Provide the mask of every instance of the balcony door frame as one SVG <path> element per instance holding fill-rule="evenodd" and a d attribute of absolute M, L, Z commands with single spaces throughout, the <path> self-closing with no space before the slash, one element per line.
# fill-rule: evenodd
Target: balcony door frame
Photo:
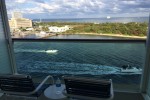
<path fill-rule="evenodd" d="M 11 37 L 10 32 L 8 21 L 7 12 L 5 2 L 5 0 L 0 0 L 0 6 L 1 18 L 3 25 L 2 25 L 4 32 L 6 42 L 7 52 L 9 57 L 8 58 L 10 59 L 8 59 L 10 63 L 10 66 L 9 66 L 11 70 L 12 75 L 13 74 L 17 73 L 16 65 L 15 60 L 14 51 L 13 50 L 12 41 Z"/>
<path fill-rule="evenodd" d="M 8 44 L 8 48 L 10 59 L 12 70 L 13 75 L 15 73 L 17 73 L 17 70 L 15 61 L 15 57 L 12 44 L 12 40 L 10 35 L 10 31 L 8 23 L 7 11 L 6 10 L 5 0 L 0 0 L 0 5 L 1 9 L 0 9 L 2 14 L 2 18 L 4 29 L 6 40 Z M 146 94 L 147 94 L 148 90 L 147 89 L 150 82 L 149 78 L 150 79 L 149 75 L 150 77 L 150 19 L 149 21 L 149 26 L 146 45 L 146 52 L 145 56 L 146 54 L 145 61 L 145 65 L 143 69 L 142 77 L 141 86 L 140 91 L 141 89 L 141 93 Z"/>

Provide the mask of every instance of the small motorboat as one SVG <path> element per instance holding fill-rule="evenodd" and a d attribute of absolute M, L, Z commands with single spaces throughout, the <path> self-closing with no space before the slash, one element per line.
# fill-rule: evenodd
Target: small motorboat
<path fill-rule="evenodd" d="M 132 67 L 129 65 L 123 65 L 120 71 L 123 73 L 135 73 L 142 72 L 142 69 L 138 67 Z"/>
<path fill-rule="evenodd" d="M 59 51 L 57 50 L 47 50 L 44 52 L 49 53 L 57 53 Z"/>
<path fill-rule="evenodd" d="M 47 36 L 47 33 L 43 31 L 42 31 L 39 33 L 34 34 L 38 37 L 43 38 Z"/>

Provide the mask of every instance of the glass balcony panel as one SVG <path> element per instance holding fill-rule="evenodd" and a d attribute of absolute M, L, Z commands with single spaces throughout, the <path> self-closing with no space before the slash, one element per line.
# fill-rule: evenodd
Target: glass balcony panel
<path fill-rule="evenodd" d="M 15 43 L 14 41 L 14 49 L 15 53 L 18 72 L 21 74 L 29 74 L 33 76 L 34 77 L 39 77 L 47 75 L 59 76 L 64 75 L 71 75 L 89 77 L 93 77 L 103 79 L 110 79 L 110 77 L 113 81 L 115 90 L 122 90 L 139 91 L 141 76 L 142 72 L 132 72 L 130 73 L 126 72 L 126 73 L 121 71 L 122 66 L 127 65 L 138 68 L 143 68 L 144 64 L 145 44 L 140 42 L 128 43 L 91 43 L 81 42 L 83 43 L 75 42 L 24 42 L 20 42 L 16 41 Z"/>
<path fill-rule="evenodd" d="M 9 66 L 11 66 L 8 52 L 8 49 L 7 44 L 8 46 L 6 39 L 4 29 L 4 28 L 3 24 L 4 26 L 1 14 L 1 10 L 2 10 L 0 7 L 0 74 L 8 74 L 12 73 L 11 67 Z"/>

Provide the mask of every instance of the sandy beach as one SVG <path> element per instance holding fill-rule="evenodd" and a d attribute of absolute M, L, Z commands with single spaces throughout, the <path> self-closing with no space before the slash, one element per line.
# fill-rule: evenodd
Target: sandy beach
<path fill-rule="evenodd" d="M 74 35 L 72 34 L 85 35 L 92 35 L 105 36 L 117 37 L 124 38 L 128 38 L 135 39 L 133 38 L 138 39 L 146 39 L 146 36 L 131 36 L 127 35 L 115 34 L 110 34 L 96 33 L 71 33 L 73 34 L 69 33 L 62 33 L 63 36 L 63 34 L 66 35 L 70 35 L 68 34 Z"/>

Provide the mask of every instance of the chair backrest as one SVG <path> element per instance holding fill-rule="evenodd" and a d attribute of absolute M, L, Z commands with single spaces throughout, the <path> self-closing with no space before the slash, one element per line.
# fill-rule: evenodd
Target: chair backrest
<path fill-rule="evenodd" d="M 66 86 L 66 90 L 67 94 L 77 95 L 84 96 L 92 97 L 101 98 L 110 98 L 112 95 L 111 91 L 112 81 L 110 80 L 100 80 L 92 79 L 82 78 L 68 77 L 64 77 L 64 81 Z"/>
<path fill-rule="evenodd" d="M 0 75 L 0 88 L 2 91 L 17 92 L 24 92 L 22 93 L 26 92 L 30 92 L 34 90 L 35 88 L 31 77 L 27 75 Z"/>

